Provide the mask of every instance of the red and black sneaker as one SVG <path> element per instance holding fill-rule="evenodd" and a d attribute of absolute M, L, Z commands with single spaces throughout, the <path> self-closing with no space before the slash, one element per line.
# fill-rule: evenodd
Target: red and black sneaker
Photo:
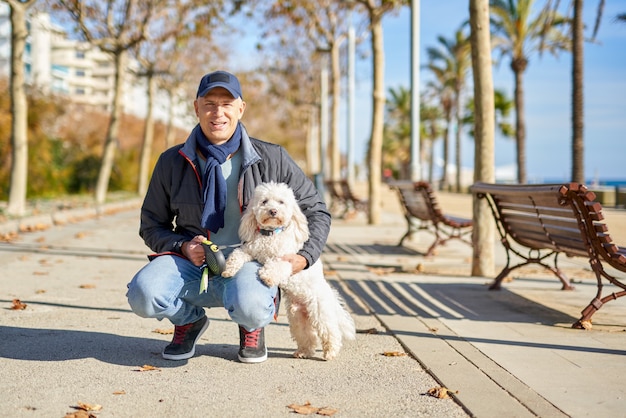
<path fill-rule="evenodd" d="M 169 360 L 183 360 L 188 359 L 194 356 L 196 343 L 209 326 L 209 319 L 205 316 L 196 322 L 180 326 L 175 326 L 174 336 L 171 343 L 165 347 L 162 353 L 162 358 Z"/>
<path fill-rule="evenodd" d="M 248 331 L 240 325 L 239 327 L 240 341 L 240 348 L 238 354 L 239 361 L 245 363 L 260 363 L 267 360 L 267 350 L 265 345 L 264 332 L 264 328 L 259 328 L 253 331 Z"/>

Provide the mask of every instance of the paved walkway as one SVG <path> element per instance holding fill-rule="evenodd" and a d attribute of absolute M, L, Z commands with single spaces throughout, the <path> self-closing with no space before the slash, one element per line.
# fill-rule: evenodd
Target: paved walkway
<path fill-rule="evenodd" d="M 494 417 L 571 416 L 618 417 L 626 415 L 626 386 L 621 378 L 626 372 L 626 303 L 622 299 L 606 305 L 594 317 L 594 330 L 584 331 L 569 328 L 596 290 L 583 260 L 571 260 L 570 271 L 579 270 L 575 292 L 562 292 L 557 279 L 531 271 L 495 292 L 487 291 L 488 278 L 469 277 L 470 248 L 453 241 L 428 260 L 419 253 L 428 247 L 429 235 L 418 235 L 406 248 L 395 245 L 405 231 L 404 220 L 394 211 L 386 211 L 383 224 L 369 227 L 362 218 L 334 222 L 324 257 L 328 278 L 344 295 L 360 331 L 356 341 L 348 342 L 336 361 L 291 359 L 293 348 L 284 314 L 266 329 L 270 360 L 260 365 L 245 365 L 236 361 L 238 338 L 236 328 L 221 309 L 208 310 L 212 325 L 200 341 L 195 358 L 173 363 L 160 358 L 160 351 L 170 338 L 171 324 L 140 318 L 129 311 L 124 295 L 126 282 L 145 262 L 146 249 L 137 235 L 138 209 L 125 207 L 111 210 L 107 216 L 66 217 L 56 226 L 20 235 L 10 243 L 0 243 L 0 378 L 3 382 L 0 417 L 62 417 L 81 402 L 103 407 L 96 416 L 255 417 L 293 416 L 289 404 L 307 404 L 339 410 L 334 416 L 357 417 Z M 438 399 L 427 394 L 428 390 L 442 385 L 454 393 L 454 399 Z M 11 310 L 15 298 L 27 305 L 25 310 Z M 437 274 L 452 267 L 457 274 Z M 386 356 L 382 353 L 409 353 L 403 356 Z M 146 372 L 144 364 L 158 369 Z"/>

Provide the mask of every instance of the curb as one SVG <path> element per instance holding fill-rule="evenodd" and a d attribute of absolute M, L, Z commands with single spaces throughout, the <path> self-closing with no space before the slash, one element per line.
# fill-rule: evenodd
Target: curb
<path fill-rule="evenodd" d="M 22 218 L 9 220 L 0 224 L 0 240 L 7 239 L 20 233 L 45 230 L 53 226 L 58 226 L 101 217 L 122 211 L 136 209 L 140 208 L 143 200 L 140 198 L 133 198 L 126 201 L 107 203 L 99 207 L 85 207 L 73 209 L 65 209 L 39 215 L 27 216 Z"/>

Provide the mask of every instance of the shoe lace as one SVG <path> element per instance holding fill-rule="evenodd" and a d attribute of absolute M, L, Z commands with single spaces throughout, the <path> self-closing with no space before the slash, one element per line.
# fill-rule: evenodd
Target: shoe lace
<path fill-rule="evenodd" d="M 175 326 L 173 341 L 174 344 L 182 344 L 186 336 L 188 331 L 193 325 L 193 323 L 192 323 L 180 326 Z"/>
<path fill-rule="evenodd" d="M 254 331 L 245 331 L 244 329 L 244 347 L 251 347 L 256 348 L 258 345 L 259 337 L 261 333 L 262 329 L 258 328 L 260 329 L 258 329 Z"/>

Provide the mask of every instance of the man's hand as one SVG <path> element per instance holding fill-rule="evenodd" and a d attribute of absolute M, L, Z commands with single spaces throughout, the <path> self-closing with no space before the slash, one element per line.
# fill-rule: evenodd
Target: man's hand
<path fill-rule="evenodd" d="M 205 252 L 203 247 L 202 242 L 208 238 L 200 235 L 196 235 L 191 241 L 184 242 L 181 248 L 182 254 L 190 260 L 193 264 L 197 266 L 201 266 L 205 261 Z"/>
<path fill-rule="evenodd" d="M 307 261 L 303 256 L 296 254 L 289 254 L 282 257 L 282 260 L 286 261 L 290 263 L 292 267 L 292 274 L 298 273 L 304 269 L 307 265 Z"/>

